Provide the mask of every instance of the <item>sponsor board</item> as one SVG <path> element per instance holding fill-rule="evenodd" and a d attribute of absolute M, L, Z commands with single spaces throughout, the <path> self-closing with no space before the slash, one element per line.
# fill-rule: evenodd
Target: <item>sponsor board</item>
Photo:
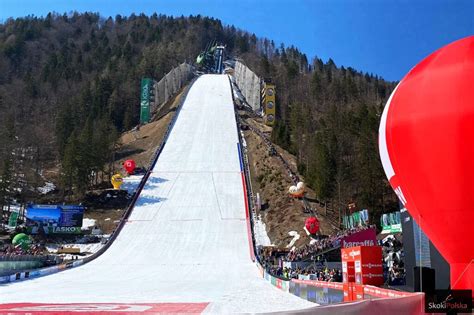
<path fill-rule="evenodd" d="M 376 237 L 376 233 L 375 229 L 371 228 L 369 228 L 353 234 L 347 236 L 342 239 L 342 247 L 345 248 L 360 246 L 373 246 L 377 244 Z"/>
<path fill-rule="evenodd" d="M 85 209 L 83 206 L 75 205 L 49 205 L 29 204 L 26 210 L 26 222 L 27 232 L 31 234 L 80 234 L 83 220 L 83 214 Z"/>
<path fill-rule="evenodd" d="M 401 211 L 381 215 L 381 224 L 382 230 L 381 234 L 398 233 L 402 232 L 401 217 Z M 404 200 L 404 197 L 400 187 L 397 187 L 396 194 L 402 199 L 400 200 Z"/>
<path fill-rule="evenodd" d="M 140 123 L 145 124 L 149 122 L 150 118 L 150 91 L 152 87 L 152 79 L 148 78 L 142 78 L 141 83 L 141 87 L 140 114 Z"/>
<path fill-rule="evenodd" d="M 317 303 L 321 305 L 326 305 L 343 302 L 343 292 L 342 290 L 321 286 L 308 285 L 308 281 L 298 281 L 300 282 L 291 281 L 289 284 L 289 290 L 288 292 L 292 294 L 307 300 L 311 302 Z"/>
<path fill-rule="evenodd" d="M 343 284 L 339 282 L 329 282 L 313 280 L 302 280 L 292 279 L 291 281 L 296 283 L 303 284 L 311 286 L 322 287 L 334 289 L 339 290 L 343 290 Z"/>

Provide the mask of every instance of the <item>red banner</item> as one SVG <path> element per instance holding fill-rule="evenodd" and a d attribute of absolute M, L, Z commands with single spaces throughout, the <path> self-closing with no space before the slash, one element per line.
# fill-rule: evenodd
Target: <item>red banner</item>
<path fill-rule="evenodd" d="M 343 238 L 342 241 L 342 248 L 346 248 L 360 246 L 373 246 L 377 245 L 376 238 L 376 233 L 375 229 L 371 228 L 364 230 L 350 235 Z"/>
<path fill-rule="evenodd" d="M 341 251 L 341 257 L 343 270 L 343 282 L 354 282 L 358 284 L 364 284 L 379 285 L 383 284 L 382 250 L 380 246 L 357 246 L 359 247 L 343 248 Z M 354 267 L 352 270 L 352 263 Z M 354 275 L 355 279 L 351 276 Z"/>
<path fill-rule="evenodd" d="M 84 315 L 100 314 L 101 315 L 124 314 L 132 315 L 147 314 L 171 314 L 175 313 L 180 314 L 198 314 L 202 313 L 209 303 L 121 303 L 53 303 L 49 304 L 45 303 L 12 303 L 8 304 L 0 304 L 0 314 L 36 314 L 59 315 L 65 314 Z"/>

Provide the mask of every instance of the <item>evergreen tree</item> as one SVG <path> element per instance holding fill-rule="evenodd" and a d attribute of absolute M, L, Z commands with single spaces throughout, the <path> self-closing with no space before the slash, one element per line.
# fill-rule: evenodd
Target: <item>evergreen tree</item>
<path fill-rule="evenodd" d="M 72 191 L 74 184 L 76 184 L 78 176 L 77 160 L 78 152 L 78 144 L 76 132 L 73 132 L 68 139 L 67 143 L 65 147 L 61 165 L 62 175 L 62 185 L 67 191 Z"/>
<path fill-rule="evenodd" d="M 317 133 L 313 140 L 312 147 L 314 158 L 309 163 L 308 173 L 309 173 L 308 177 L 310 185 L 314 188 L 318 196 L 323 200 L 329 200 L 334 195 L 334 185 L 335 163 L 331 156 L 330 151 L 326 142 L 327 140 L 323 133 Z"/>

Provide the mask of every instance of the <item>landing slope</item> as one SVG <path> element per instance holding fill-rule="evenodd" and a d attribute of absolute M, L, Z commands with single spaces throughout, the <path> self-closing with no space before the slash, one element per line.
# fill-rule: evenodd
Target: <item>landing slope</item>
<path fill-rule="evenodd" d="M 238 140 L 230 86 L 227 77 L 223 75 L 204 75 L 197 80 L 189 92 L 168 140 L 151 176 L 147 182 L 127 223 L 110 249 L 97 259 L 83 266 L 41 278 L 0 286 L 0 303 L 24 302 L 75 303 L 194 302 L 209 302 L 206 311 L 219 313 L 280 311 L 315 306 L 313 304 L 278 290 L 260 278 L 257 269 L 250 259 L 246 222 L 243 190 L 237 146 Z"/>

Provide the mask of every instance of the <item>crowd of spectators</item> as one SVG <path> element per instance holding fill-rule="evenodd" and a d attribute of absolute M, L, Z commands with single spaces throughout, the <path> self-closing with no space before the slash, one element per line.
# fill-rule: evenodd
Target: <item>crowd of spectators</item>
<path fill-rule="evenodd" d="M 350 235 L 361 231 L 370 228 L 365 226 L 346 230 L 347 231 L 341 231 L 336 234 L 323 238 L 322 237 L 316 240 L 313 240 L 311 243 L 299 248 L 294 248 L 287 254 L 286 260 L 291 262 L 305 260 L 303 259 L 309 258 L 314 259 L 314 256 L 329 249 L 336 248 L 340 247 L 343 238 Z"/>
<path fill-rule="evenodd" d="M 391 235 L 381 242 L 383 252 L 384 262 L 384 272 L 389 284 L 392 285 L 404 285 L 406 282 L 406 273 L 405 273 L 403 245 L 395 236 Z"/>
<path fill-rule="evenodd" d="M 13 256 L 32 255 L 37 255 L 35 256 L 43 255 L 47 252 L 45 246 L 44 246 L 40 244 L 32 244 L 28 249 L 24 249 L 19 246 L 15 246 L 11 244 L 6 244 L 1 247 L 0 248 L 0 257 L 3 256 L 9 257 Z"/>
<path fill-rule="evenodd" d="M 364 227 L 337 233 L 336 235 L 312 241 L 312 244 L 306 245 L 298 249 L 294 248 L 287 253 L 277 252 L 261 252 L 259 256 L 263 267 L 272 275 L 282 278 L 291 279 L 300 278 L 323 281 L 342 282 L 342 274 L 341 270 L 335 269 L 328 269 L 324 267 L 317 267 L 313 266 L 306 268 L 299 268 L 293 269 L 286 267 L 281 267 L 286 262 L 290 262 L 301 261 L 307 258 L 314 260 L 315 256 L 323 254 L 321 253 L 328 249 L 340 247 L 343 237 L 360 231 L 368 227 Z M 383 256 L 384 276 L 389 285 L 404 285 L 406 276 L 404 262 L 403 246 L 402 241 L 391 235 L 379 242 L 383 250 Z"/>
<path fill-rule="evenodd" d="M 292 269 L 288 267 L 281 267 L 287 262 L 298 262 L 307 260 L 318 261 L 326 255 L 328 250 L 341 247 L 343 238 L 352 234 L 371 228 L 371 225 L 366 227 L 359 227 L 345 231 L 341 231 L 334 235 L 312 240 L 311 243 L 299 248 L 293 248 L 289 251 L 274 250 L 260 251 L 259 255 L 260 261 L 268 273 L 281 278 L 292 279 L 299 278 L 323 281 L 342 282 L 342 271 L 337 269 L 328 269 L 322 266 L 316 267 L 300 268 Z M 383 250 L 383 256 L 384 276 L 389 285 L 404 285 L 406 282 L 406 277 L 404 261 L 403 245 L 399 236 L 390 235 L 383 240 L 379 242 Z"/>
<path fill-rule="evenodd" d="M 331 282 L 342 282 L 342 271 L 339 269 L 329 269 L 324 267 L 318 268 L 313 267 L 303 268 L 298 268 L 294 269 L 287 267 L 271 266 L 271 265 L 266 268 L 269 273 L 273 275 L 281 278 L 292 279 L 299 279 L 302 275 L 306 279 Z"/>
<path fill-rule="evenodd" d="M 300 275 L 305 276 L 309 276 L 310 280 L 314 280 L 332 282 L 342 282 L 342 271 L 339 269 L 333 268 L 335 269 L 330 269 L 323 267 L 318 269 L 311 267 L 306 269 L 302 269 L 298 268 L 294 270 L 290 268 L 287 268 L 287 272 L 288 278 L 293 279 L 297 279 Z"/>
<path fill-rule="evenodd" d="M 282 267 L 282 261 L 286 261 L 286 252 L 279 249 L 266 248 L 265 250 L 260 249 L 258 253 L 259 260 L 265 270 L 272 275 L 277 277 L 289 279 L 297 279 L 302 277 L 309 279 L 323 281 L 342 281 L 342 271 L 338 269 L 329 269 L 320 263 L 317 265 L 311 265 L 304 268 L 296 267 L 298 268 Z"/>

